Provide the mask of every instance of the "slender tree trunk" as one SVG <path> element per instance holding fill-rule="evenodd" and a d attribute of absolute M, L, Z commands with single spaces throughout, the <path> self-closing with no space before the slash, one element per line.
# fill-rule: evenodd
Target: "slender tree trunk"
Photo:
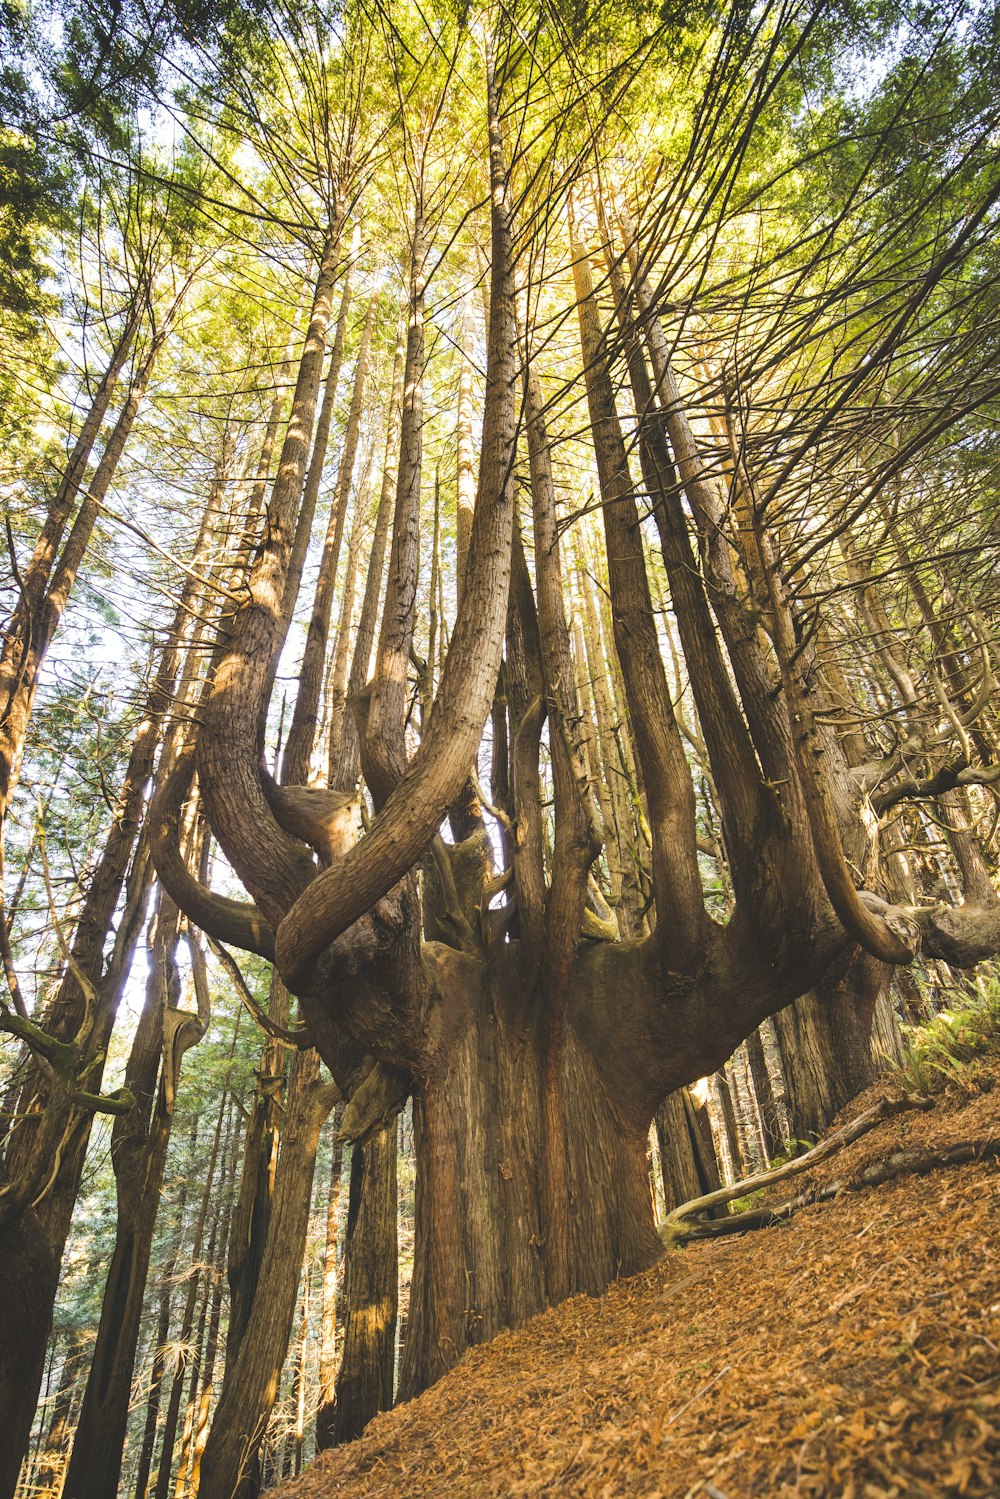
<path fill-rule="evenodd" d="M 309 1218 L 313 1172 L 320 1129 L 336 1098 L 336 1090 L 320 1081 L 318 1056 L 313 1051 L 296 1053 L 289 1088 L 286 1123 L 279 1156 L 271 1218 L 253 1308 L 235 1358 L 227 1367 L 226 1378 L 202 1458 L 198 1499 L 230 1499 L 256 1490 L 255 1468 L 258 1451 L 275 1401 L 292 1328 Z"/>
<path fill-rule="evenodd" d="M 383 597 L 383 580 L 386 548 L 391 517 L 400 439 L 399 420 L 403 399 L 403 382 L 406 342 L 404 329 L 397 340 L 387 421 L 382 480 L 362 605 L 347 688 L 348 698 L 360 694 L 368 682 L 372 651 L 378 625 L 379 607 Z M 354 792 L 360 769 L 359 735 L 354 713 L 346 712 L 343 717 L 339 740 L 331 732 L 328 784 L 332 790 Z"/>
<path fill-rule="evenodd" d="M 299 776 L 290 776 L 285 763 L 308 767 L 314 741 L 339 559 L 359 435 L 370 345 L 378 306 L 378 297 L 373 297 L 370 302 L 356 367 L 354 391 L 323 549 L 303 659 L 300 666 L 295 706 L 284 754 L 282 779 L 285 784 L 299 784 Z"/>
<path fill-rule="evenodd" d="M 51 574 L 65 529 L 83 483 L 87 465 L 116 386 L 130 352 L 141 320 L 141 297 L 138 293 L 98 384 L 47 514 L 30 562 L 24 570 L 22 593 L 0 656 L 0 813 L 5 817 L 13 787 L 13 778 L 23 736 L 23 725 L 17 712 L 9 718 L 30 666 L 26 653 L 32 651 Z"/>
<path fill-rule="evenodd" d="M 168 1499 L 184 1379 L 184 1362 L 175 1366 L 163 1429 L 154 1491 L 155 1499 Z M 209 1209 L 214 1197 L 216 1172 L 226 1124 L 226 1111 L 223 1107 L 217 1119 L 206 1169 L 204 1188 L 193 1233 L 190 1258 L 193 1266 L 200 1263 Z M 181 1350 L 189 1349 L 194 1321 L 199 1276 L 193 1274 L 189 1280 L 179 1328 L 177 1341 Z"/>
<path fill-rule="evenodd" d="M 334 1444 L 334 1398 L 337 1364 L 336 1333 L 338 1321 L 338 1271 L 339 1225 L 343 1163 L 343 1144 L 339 1134 L 343 1116 L 343 1105 L 338 1103 L 333 1116 L 334 1141 L 331 1164 L 331 1176 L 327 1199 L 320 1347 L 320 1377 L 319 1404 L 316 1421 L 316 1450 L 323 1450 Z"/>
<path fill-rule="evenodd" d="M 759 1030 L 755 1030 L 747 1037 L 746 1046 L 749 1065 L 761 1121 L 762 1143 L 767 1162 L 771 1160 L 781 1151 L 783 1141 L 777 1104 L 766 1059 L 763 1043 Z"/>
<path fill-rule="evenodd" d="M 228 1160 L 224 1173 L 222 1199 L 224 1205 L 221 1241 L 217 1261 L 213 1262 L 213 1277 L 209 1323 L 201 1373 L 202 1385 L 195 1424 L 187 1492 L 197 1495 L 200 1479 L 201 1460 L 209 1432 L 215 1368 L 219 1353 L 222 1307 L 225 1278 L 223 1271 L 226 1262 L 228 1239 L 231 1226 L 231 1216 L 228 1211 L 237 1152 L 233 1150 L 228 1153 Z"/>
<path fill-rule="evenodd" d="M 176 1209 L 178 1226 L 176 1239 L 163 1268 L 158 1304 L 149 1389 L 134 1488 L 134 1499 L 146 1499 L 146 1495 L 155 1443 L 166 1363 L 166 1346 L 170 1325 L 170 1315 L 174 1281 L 183 1238 L 184 1215 L 187 1199 L 189 1179 L 186 1174 L 182 1180 L 181 1190 Z M 197 1141 L 198 1125 L 196 1120 L 189 1139 L 189 1149 L 192 1155 Z"/>
<path fill-rule="evenodd" d="M 397 1301 L 397 1131 L 395 1121 L 365 1144 L 356 1146 L 352 1155 L 343 1294 L 346 1310 L 342 1360 L 336 1382 L 333 1438 L 335 1444 L 355 1439 L 374 1416 L 392 1405 Z"/>
<path fill-rule="evenodd" d="M 63 1490 L 66 1499 L 113 1499 L 117 1492 L 127 1428 L 130 1393 L 146 1287 L 147 1272 L 183 1054 L 203 1036 L 209 1022 L 207 981 L 202 973 L 198 981 L 198 1013 L 179 1008 L 179 980 L 176 962 L 179 916 L 172 902 L 160 893 L 145 1005 L 125 1076 L 136 1102 L 134 1110 L 117 1122 L 111 1139 L 118 1200 L 118 1223 L 97 1336 Z"/>
<path fill-rule="evenodd" d="M 65 1350 L 58 1384 L 53 1398 L 44 1443 L 35 1466 L 36 1474 L 32 1482 L 32 1492 L 39 1496 L 60 1494 L 72 1430 L 71 1414 L 80 1373 L 83 1350 L 78 1343 L 69 1343 Z"/>

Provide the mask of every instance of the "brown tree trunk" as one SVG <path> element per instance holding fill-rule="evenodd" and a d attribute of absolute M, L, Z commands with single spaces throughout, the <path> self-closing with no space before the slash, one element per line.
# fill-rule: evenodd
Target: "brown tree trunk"
<path fill-rule="evenodd" d="M 163 1429 L 154 1491 L 156 1499 L 168 1499 L 180 1408 L 183 1391 L 184 1367 L 182 1363 L 175 1366 Z M 216 1123 L 205 1178 L 203 1191 L 193 1236 L 190 1256 L 192 1264 L 200 1264 L 206 1226 L 215 1190 L 215 1176 L 224 1130 L 227 1124 L 225 1108 L 221 1108 Z M 192 1275 L 189 1280 L 179 1327 L 177 1341 L 181 1349 L 189 1348 L 193 1328 L 198 1284 L 198 1275 Z"/>
<path fill-rule="evenodd" d="M 721 1069 L 714 1077 L 722 1122 L 724 1139 L 731 1173 L 731 1181 L 736 1182 L 748 1173 L 741 1145 L 732 1095 L 729 1082 L 725 1070 Z"/>
<path fill-rule="evenodd" d="M 145 1004 L 125 1075 L 136 1102 L 132 1112 L 117 1121 L 111 1137 L 116 1179 L 118 1220 L 99 1326 L 64 1485 L 65 1499 L 113 1499 L 117 1492 L 127 1428 L 130 1392 L 146 1286 L 146 1278 L 183 1055 L 204 1033 L 209 1020 L 207 981 L 200 975 L 197 1013 L 180 1009 L 176 957 L 178 912 L 161 892 Z"/>
<path fill-rule="evenodd" d="M 659 1145 L 665 1207 L 667 1213 L 683 1202 L 717 1189 L 721 1183 L 710 1127 L 706 1138 L 697 1121 L 697 1111 L 687 1088 L 671 1092 L 657 1111 L 655 1123 Z"/>
<path fill-rule="evenodd" d="M 171 1303 L 175 1276 L 181 1248 L 189 1179 L 186 1174 L 182 1179 L 181 1189 L 176 1211 L 178 1226 L 177 1237 L 163 1268 L 161 1280 L 153 1348 L 153 1357 L 139 1457 L 134 1487 L 134 1499 L 146 1499 L 146 1495 L 154 1450 L 166 1363 L 166 1346 L 170 1325 Z M 197 1120 L 190 1134 L 189 1149 L 193 1155 L 197 1140 L 198 1126 Z"/>
<path fill-rule="evenodd" d="M 30 562 L 24 571 L 22 592 L 0 655 L 0 828 L 6 816 L 14 788 L 40 659 L 35 657 L 44 632 L 43 615 L 50 578 L 61 541 L 83 483 L 86 468 L 117 383 L 133 345 L 141 319 L 144 298 L 139 290 L 98 384 L 47 514 Z"/>
<path fill-rule="evenodd" d="M 805 995 L 773 1017 L 788 1089 L 788 1107 L 791 1135 L 795 1141 L 808 1143 L 820 1135 L 840 1109 L 873 1081 L 880 1067 L 872 1051 L 872 1019 L 883 972 L 882 966 L 873 959 L 858 961 L 838 987 Z"/>
<path fill-rule="evenodd" d="M 762 1145 L 768 1163 L 781 1151 L 783 1141 L 777 1104 L 766 1059 L 763 1042 L 759 1030 L 755 1030 L 747 1037 L 746 1044 L 748 1060 L 761 1123 Z"/>
<path fill-rule="evenodd" d="M 544 1106 L 545 1036 L 537 1021 L 525 1025 L 522 983 L 512 949 L 502 947 L 490 968 L 459 958 L 453 977 L 457 989 L 444 1000 L 442 1020 L 457 1029 L 414 1091 L 414 1122 L 417 1162 L 414 1276 L 400 1378 L 400 1399 L 410 1398 L 447 1371 L 467 1347 L 491 1340 L 503 1327 L 518 1326 L 549 1303 L 545 1272 L 544 1135 L 552 1110 Z M 572 1028 L 558 1057 L 558 1100 L 572 1213 L 558 1228 L 566 1243 L 566 1291 L 599 1294 L 614 1277 L 648 1267 L 662 1252 L 653 1225 L 646 1159 L 648 1128 L 624 1116 Z"/>
<path fill-rule="evenodd" d="M 61 1491 L 66 1459 L 72 1432 L 71 1416 L 77 1384 L 80 1377 L 83 1349 L 75 1340 L 66 1346 L 58 1384 L 52 1402 L 44 1444 L 34 1465 L 36 1471 L 31 1482 L 32 1493 L 39 1496 L 58 1495 Z"/>
<path fill-rule="evenodd" d="M 374 1416 L 392 1405 L 397 1304 L 397 1130 L 395 1120 L 363 1145 L 356 1145 L 352 1154 L 343 1295 L 346 1308 L 342 1358 L 336 1382 L 333 1436 L 335 1445 L 356 1438 Z"/>
<path fill-rule="evenodd" d="M 291 1334 L 308 1225 L 314 1164 L 320 1129 L 336 1099 L 336 1090 L 321 1080 L 316 1052 L 297 1052 L 290 1079 L 286 1121 L 278 1161 L 270 1225 L 251 1312 L 235 1358 L 227 1367 L 223 1388 L 202 1457 L 198 1499 L 226 1499 L 256 1491 L 255 1461 L 278 1391 L 278 1385 Z"/>
<path fill-rule="evenodd" d="M 338 1103 L 333 1116 L 334 1140 L 331 1165 L 331 1178 L 327 1195 L 326 1228 L 321 1318 L 319 1406 L 316 1419 L 316 1450 L 323 1450 L 333 1445 L 334 1396 L 336 1373 L 336 1351 L 339 1227 L 343 1164 L 343 1144 L 339 1133 L 343 1118 L 343 1105 Z"/>

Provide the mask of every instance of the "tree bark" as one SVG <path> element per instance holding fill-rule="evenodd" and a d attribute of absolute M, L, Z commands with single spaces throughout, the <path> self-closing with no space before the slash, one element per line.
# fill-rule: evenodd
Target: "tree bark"
<path fill-rule="evenodd" d="M 355 1439 L 375 1415 L 391 1406 L 393 1396 L 397 1293 L 397 1193 L 396 1180 L 397 1130 L 395 1120 L 363 1145 L 356 1145 L 352 1154 L 343 1293 L 346 1310 L 342 1357 L 336 1384 L 332 1440 L 337 1444 Z"/>
<path fill-rule="evenodd" d="M 63 1489 L 66 1499 L 113 1499 L 117 1492 L 127 1428 L 130 1394 L 145 1294 L 147 1273 L 183 1055 L 203 1036 L 209 1021 L 207 980 L 200 974 L 197 1013 L 180 1009 L 176 957 L 179 918 L 172 902 L 160 893 L 146 999 L 126 1073 L 126 1081 L 136 1101 L 132 1112 L 117 1121 L 111 1137 L 116 1179 L 118 1220 L 97 1335 Z"/>
<path fill-rule="evenodd" d="M 297 1052 L 290 1081 L 286 1123 L 279 1156 L 271 1219 L 255 1299 L 235 1360 L 229 1367 L 202 1457 L 198 1499 L 227 1499 L 257 1490 L 254 1472 L 257 1453 L 273 1407 L 292 1329 L 308 1224 L 315 1156 L 321 1127 L 336 1099 L 336 1090 L 320 1080 L 318 1055 L 313 1052 Z"/>

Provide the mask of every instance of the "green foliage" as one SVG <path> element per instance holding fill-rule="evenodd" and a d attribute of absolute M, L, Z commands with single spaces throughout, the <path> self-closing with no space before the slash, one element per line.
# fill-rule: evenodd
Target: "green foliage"
<path fill-rule="evenodd" d="M 952 1084 L 967 1092 L 978 1092 L 984 1076 L 977 1064 L 986 1052 L 1000 1043 L 1000 980 L 994 977 L 987 981 L 984 992 L 977 989 L 960 992 L 958 997 L 965 1002 L 938 1013 L 927 1025 L 911 1028 L 907 1059 L 899 1070 L 899 1078 L 909 1091 L 922 1095 L 931 1095 Z"/>

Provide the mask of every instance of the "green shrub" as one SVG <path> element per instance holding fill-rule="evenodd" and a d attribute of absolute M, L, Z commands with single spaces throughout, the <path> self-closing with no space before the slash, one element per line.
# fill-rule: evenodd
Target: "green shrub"
<path fill-rule="evenodd" d="M 985 1076 L 976 1063 L 1000 1041 L 1000 980 L 993 978 L 986 983 L 985 992 L 978 990 L 957 990 L 955 1007 L 941 1011 L 926 1025 L 908 1028 L 909 1040 L 906 1059 L 899 1069 L 899 1078 L 908 1091 L 928 1096 L 939 1091 L 951 1083 L 968 1092 L 978 1092 Z"/>

